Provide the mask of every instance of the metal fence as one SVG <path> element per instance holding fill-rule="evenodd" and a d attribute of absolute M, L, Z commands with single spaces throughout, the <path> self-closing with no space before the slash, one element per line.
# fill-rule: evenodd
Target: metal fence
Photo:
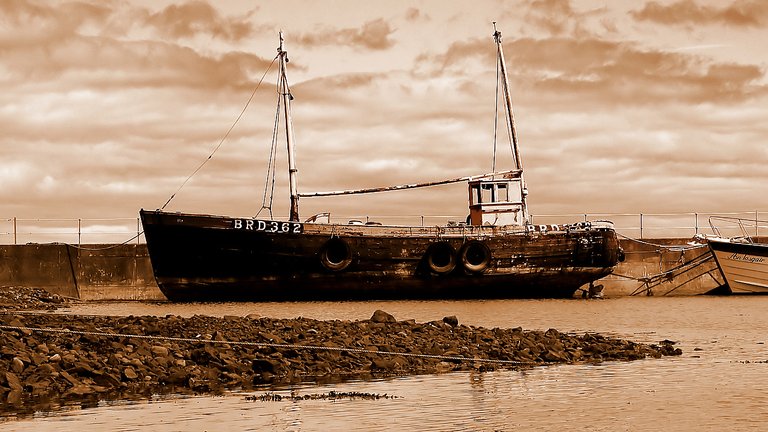
<path fill-rule="evenodd" d="M 141 243 L 145 242 L 139 218 L 122 218 L 34 219 L 10 217 L 0 220 L 0 244 L 55 243 L 84 244 Z M 709 216 L 723 216 L 758 221 L 768 216 L 768 211 L 742 211 L 744 212 L 716 213 L 691 212 L 687 213 L 587 213 L 531 215 L 531 223 L 536 224 L 560 224 L 591 220 L 609 220 L 614 222 L 617 232 L 627 237 L 641 239 L 664 238 L 691 238 L 698 234 L 714 234 L 709 224 Z M 351 221 L 371 222 L 375 221 L 387 225 L 396 225 L 401 224 L 431 226 L 465 222 L 465 217 L 440 215 L 375 216 L 369 215 L 333 215 L 328 219 L 334 223 L 347 223 Z M 755 223 L 753 236 L 768 236 L 768 227 L 762 224 Z"/>
<path fill-rule="evenodd" d="M 137 243 L 145 242 L 139 218 L 110 218 L 90 219 L 82 218 L 74 219 L 60 218 L 52 219 L 40 218 L 32 219 L 12 217 L 10 218 L 0 219 L 0 244 L 55 243 L 86 244 Z"/>

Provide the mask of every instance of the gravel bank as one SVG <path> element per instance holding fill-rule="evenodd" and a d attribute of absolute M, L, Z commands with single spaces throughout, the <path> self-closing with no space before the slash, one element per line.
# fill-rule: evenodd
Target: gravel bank
<path fill-rule="evenodd" d="M 386 312 L 376 311 L 370 319 L 359 321 L 320 321 L 309 319 L 275 319 L 253 316 L 229 316 L 225 317 L 83 316 L 25 312 L 15 307 L 4 307 L 0 299 L 0 399 L 3 413 L 15 415 L 54 409 L 64 403 L 80 403 L 86 406 L 102 400 L 145 398 L 157 393 L 197 393 L 214 394 L 233 389 L 268 389 L 272 386 L 303 382 L 325 382 L 471 370 L 521 369 L 554 364 L 636 360 L 682 354 L 668 340 L 653 346 L 594 334 L 570 335 L 552 329 L 545 331 L 525 331 L 521 329 L 492 329 L 463 325 L 453 316 L 432 322 L 399 321 Z M 49 300 L 36 300 L 33 292 L 24 303 L 26 310 L 52 304 Z"/>

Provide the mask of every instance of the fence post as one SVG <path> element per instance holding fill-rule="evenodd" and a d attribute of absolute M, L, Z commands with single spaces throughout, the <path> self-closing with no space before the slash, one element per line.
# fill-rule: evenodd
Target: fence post
<path fill-rule="evenodd" d="M 141 223 L 140 218 L 137 218 L 137 235 L 136 237 L 137 245 L 140 244 L 141 227 Z"/>
<path fill-rule="evenodd" d="M 641 213 L 639 214 L 640 220 L 640 239 L 643 239 L 643 214 Z"/>
<path fill-rule="evenodd" d="M 81 220 L 79 217 L 77 221 L 78 222 L 77 226 L 78 230 L 78 245 L 81 245 Z"/>
<path fill-rule="evenodd" d="M 18 244 L 17 243 L 17 219 L 14 215 L 13 220 L 13 233 L 14 245 Z"/>
<path fill-rule="evenodd" d="M 699 230 L 698 221 L 698 212 L 694 213 L 695 217 L 695 235 L 697 235 Z"/>

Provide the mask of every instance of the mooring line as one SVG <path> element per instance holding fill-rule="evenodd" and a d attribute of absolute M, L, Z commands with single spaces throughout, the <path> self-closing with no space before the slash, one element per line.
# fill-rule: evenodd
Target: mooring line
<path fill-rule="evenodd" d="M 474 362 L 504 364 L 522 366 L 538 365 L 540 363 L 510 360 L 496 359 L 471 358 L 459 356 L 450 356 L 386 351 L 344 347 L 328 347 L 312 345 L 285 344 L 258 342 L 213 340 L 206 339 L 171 337 L 144 335 L 137 335 L 64 329 L 14 326 L 0 325 L 0 329 L 49 333 L 70 334 L 124 338 L 131 338 L 180 342 L 195 343 L 224 344 L 267 348 L 300 349 L 325 351 L 348 352 L 352 353 L 386 355 L 467 362 Z"/>

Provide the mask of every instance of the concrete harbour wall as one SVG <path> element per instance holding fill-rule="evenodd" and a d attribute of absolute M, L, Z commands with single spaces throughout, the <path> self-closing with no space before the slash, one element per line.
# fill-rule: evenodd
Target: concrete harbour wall
<path fill-rule="evenodd" d="M 0 285 L 15 286 L 38 287 L 59 295 L 86 300 L 166 300 L 156 284 L 145 244 L 105 245 L 90 245 L 74 246 L 62 244 L 28 244 L 26 245 L 0 245 Z"/>
<path fill-rule="evenodd" d="M 166 300 L 155 282 L 145 244 L 102 245 L 28 244 L 24 245 L 0 245 L 0 285 L 38 287 L 63 296 L 85 300 L 121 301 L 126 300 Z M 613 274 L 599 281 L 604 287 L 604 295 L 610 297 L 632 295 L 693 295 L 702 294 L 717 287 L 722 283 L 722 279 L 706 248 L 685 249 L 688 239 L 654 239 L 647 242 L 622 240 L 621 244 L 626 254 L 626 260 L 618 266 Z"/>

